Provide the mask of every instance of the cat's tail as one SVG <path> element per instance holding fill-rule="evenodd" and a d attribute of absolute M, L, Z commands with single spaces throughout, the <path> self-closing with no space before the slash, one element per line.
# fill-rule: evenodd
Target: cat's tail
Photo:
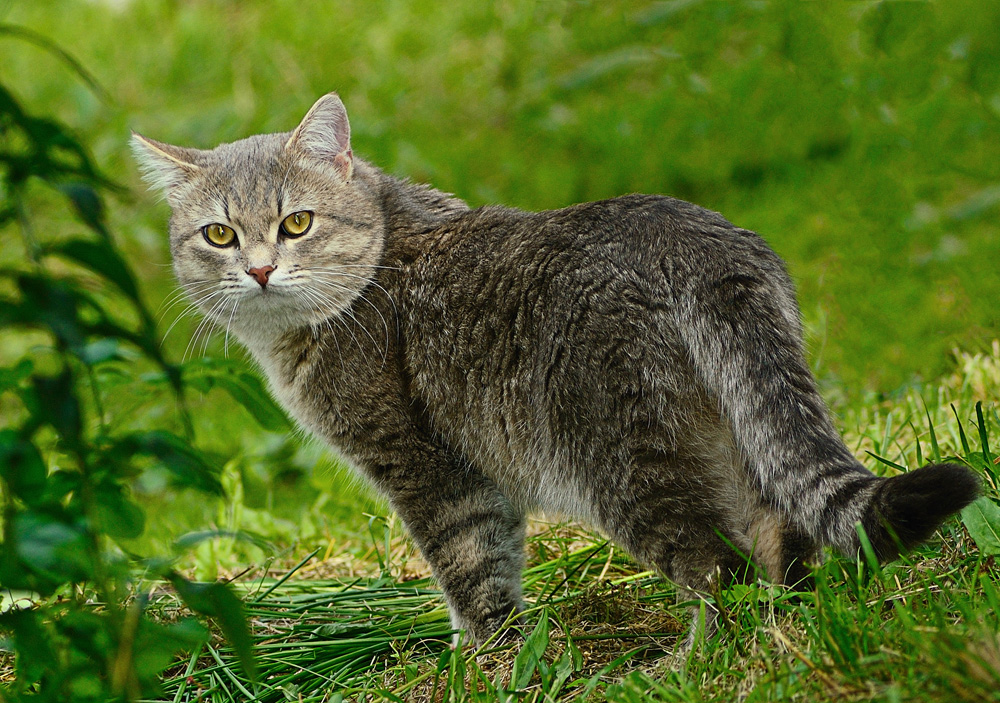
<path fill-rule="evenodd" d="M 981 480 L 974 471 L 956 464 L 938 464 L 888 478 L 877 477 L 855 459 L 834 428 L 802 352 L 800 324 L 792 287 L 780 259 L 771 252 L 757 249 L 754 263 L 743 257 L 723 274 L 713 278 L 692 270 L 687 290 L 675 299 L 676 330 L 687 349 L 691 364 L 709 392 L 718 399 L 720 411 L 728 420 L 746 463 L 765 500 L 781 510 L 798 527 L 819 544 L 831 545 L 845 554 L 855 554 L 861 545 L 856 525 L 860 522 L 880 559 L 886 560 L 928 538 L 945 519 L 971 502 L 980 494 Z"/>

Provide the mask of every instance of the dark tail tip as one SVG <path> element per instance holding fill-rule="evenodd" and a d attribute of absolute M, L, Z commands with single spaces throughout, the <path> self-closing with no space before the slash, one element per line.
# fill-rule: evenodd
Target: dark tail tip
<path fill-rule="evenodd" d="M 981 493 L 982 481 L 979 475 L 967 467 L 956 464 L 935 464 L 883 480 L 875 491 L 863 525 L 879 559 L 884 561 L 896 557 L 902 549 L 908 549 L 926 540 L 943 521 L 976 499 Z"/>

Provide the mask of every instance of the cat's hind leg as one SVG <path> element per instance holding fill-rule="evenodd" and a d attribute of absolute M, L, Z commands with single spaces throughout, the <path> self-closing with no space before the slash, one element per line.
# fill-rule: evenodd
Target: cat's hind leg
<path fill-rule="evenodd" d="M 604 529 L 636 558 L 654 567 L 677 585 L 679 602 L 702 601 L 690 609 L 694 618 L 686 640 L 679 651 L 688 651 L 697 637 L 710 635 L 715 630 L 717 613 L 712 603 L 714 595 L 733 584 L 751 581 L 764 574 L 754 557 L 754 543 L 747 534 L 741 487 L 734 488 L 727 465 L 720 467 L 699 457 L 649 450 L 635 453 L 625 472 L 628 486 L 601 502 Z M 704 623 L 699 615 L 705 613 Z"/>
<path fill-rule="evenodd" d="M 747 523 L 746 534 L 752 545 L 752 557 L 754 562 L 760 566 L 762 576 L 772 583 L 793 587 L 799 590 L 811 590 L 812 584 L 810 565 L 817 557 L 818 548 L 814 541 L 778 512 L 759 503 L 752 509 Z"/>

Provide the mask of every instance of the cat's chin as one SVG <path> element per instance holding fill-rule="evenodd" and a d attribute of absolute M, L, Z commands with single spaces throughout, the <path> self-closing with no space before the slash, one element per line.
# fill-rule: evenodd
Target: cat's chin
<path fill-rule="evenodd" d="M 234 319 L 229 325 L 228 331 L 240 344 L 251 352 L 255 358 L 261 359 L 261 355 L 269 355 L 271 350 L 277 342 L 298 330 L 311 329 L 316 326 L 304 315 L 274 315 L 266 317 L 258 317 L 246 316 L 239 320 Z M 225 326 L 225 321 L 220 325 Z"/>
<path fill-rule="evenodd" d="M 214 316 L 216 324 L 227 329 L 246 346 L 256 346 L 262 342 L 273 341 L 286 334 L 299 330 L 320 330 L 330 326 L 330 321 L 336 319 L 343 312 L 343 308 L 332 304 L 324 305 L 322 309 L 303 307 L 301 301 L 293 296 L 281 294 L 266 293 L 245 298 L 239 302 L 235 314 L 221 314 Z"/>
<path fill-rule="evenodd" d="M 298 329 L 314 328 L 325 325 L 329 319 L 337 317 L 343 310 L 332 301 L 325 301 L 323 306 L 306 306 L 302 298 L 295 295 L 293 291 L 276 288 L 242 295 L 211 310 L 202 310 L 205 315 L 226 332 L 233 335 L 246 346 L 255 346 L 264 340 L 273 340 L 282 335 Z"/>

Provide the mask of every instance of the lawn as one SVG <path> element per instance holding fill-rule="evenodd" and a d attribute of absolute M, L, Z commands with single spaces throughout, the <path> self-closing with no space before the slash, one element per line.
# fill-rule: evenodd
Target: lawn
<path fill-rule="evenodd" d="M 940 539 L 880 571 L 838 558 L 821 565 L 816 593 L 791 593 L 763 585 L 717 594 L 727 626 L 682 664 L 668 657 L 688 618 L 667 582 L 645 572 L 600 537 L 575 526 L 539 522 L 530 544 L 526 591 L 533 606 L 525 649 L 450 650 L 446 616 L 432 581 L 386 508 L 325 449 L 293 430 L 273 406 L 242 353 L 216 336 L 190 344 L 198 321 L 175 302 L 166 241 L 167 207 L 145 192 L 127 148 L 130 128 L 169 143 L 206 147 L 259 132 L 291 130 L 318 95 L 336 89 L 351 115 L 353 150 L 386 170 L 454 193 L 470 203 L 545 209 L 632 192 L 658 192 L 692 200 L 762 234 L 787 261 L 797 283 L 813 368 L 852 448 L 874 470 L 888 474 L 942 456 L 959 456 L 988 475 L 997 455 L 1000 321 L 1000 5 L 980 2 L 771 2 L 407 1 L 65 0 L 0 4 L 0 81 L 26 110 L 67 123 L 118 190 L 108 191 L 105 216 L 111 237 L 137 278 L 140 298 L 153 311 L 164 358 L 183 365 L 189 428 L 156 364 L 125 353 L 93 367 L 96 396 L 84 406 L 101 433 L 167 430 L 188 437 L 215 465 L 224 499 L 176 487 L 154 466 L 129 480 L 130 494 L 147 515 L 142 531 L 112 541 L 137 557 L 172 555 L 177 571 L 197 580 L 230 577 L 247 602 L 263 676 L 250 684 L 223 643 L 213 638 L 165 673 L 165 700 L 246 700 L 425 699 L 562 700 L 589 695 L 610 700 L 995 700 L 1000 679 L 995 562 L 1000 544 L 973 514 L 948 523 Z M 33 179 L 22 194 L 33 238 L 55 246 L 85 229 L 56 193 Z M 14 328 L 0 331 L 0 365 L 6 373 L 27 356 L 48 364 L 48 337 Z M 0 268 L 21 271 L 31 267 L 18 219 L 0 218 Z M 149 608 L 167 623 L 178 613 L 175 597 L 154 584 Z M 0 374 L 1 430 L 20 413 Z M 84 77 L 34 40 L 48 39 L 82 65 Z M 83 276 L 84 286 L 100 299 L 115 300 L 97 278 Z M 54 275 L 81 273 L 56 261 Z"/>

